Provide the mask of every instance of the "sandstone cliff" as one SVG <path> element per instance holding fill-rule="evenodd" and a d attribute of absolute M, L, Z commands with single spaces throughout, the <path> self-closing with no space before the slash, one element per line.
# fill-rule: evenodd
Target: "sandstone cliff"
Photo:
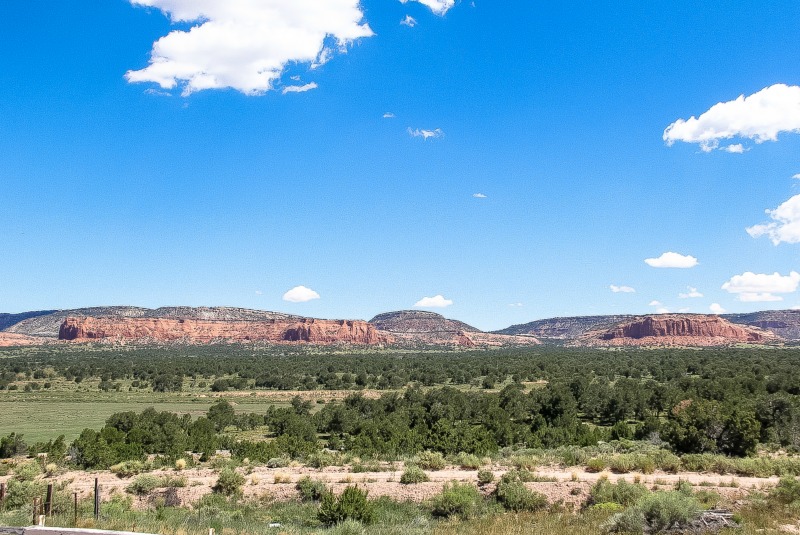
<path fill-rule="evenodd" d="M 351 344 L 372 345 L 392 342 L 391 336 L 380 332 L 367 322 L 342 320 L 320 320 L 307 318 L 271 319 L 258 321 L 155 318 L 89 317 L 67 317 L 59 329 L 59 339 L 73 341 L 109 340 L 114 341 L 136 341 L 204 343 L 219 341 L 241 342 L 258 341 L 277 343 L 302 342 L 317 344 L 347 343 Z"/>
<path fill-rule="evenodd" d="M 618 324 L 610 328 L 590 332 L 581 338 L 580 342 L 592 345 L 660 345 L 711 346 L 759 342 L 773 342 L 779 339 L 772 333 L 751 327 L 734 324 L 716 315 L 682 314 L 664 314 L 651 316 L 638 317 Z"/>

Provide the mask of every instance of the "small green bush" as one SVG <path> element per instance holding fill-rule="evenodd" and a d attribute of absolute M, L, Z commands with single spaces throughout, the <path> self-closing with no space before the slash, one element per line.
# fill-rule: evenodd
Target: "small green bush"
<path fill-rule="evenodd" d="M 612 518 L 610 527 L 611 531 L 630 533 L 656 533 L 674 528 L 679 529 L 698 516 L 701 510 L 700 504 L 693 498 L 676 491 L 652 493 L 645 495 L 633 506 L 629 507 L 619 514 Z"/>
<path fill-rule="evenodd" d="M 473 454 L 469 454 L 462 452 L 456 456 L 455 461 L 461 468 L 466 469 L 474 470 L 479 468 L 482 466 L 482 462 L 480 458 Z"/>
<path fill-rule="evenodd" d="M 147 495 L 155 489 L 161 487 L 161 482 L 159 478 L 150 474 L 143 474 L 138 477 L 126 487 L 126 491 L 132 494 L 139 495 Z"/>
<path fill-rule="evenodd" d="M 590 494 L 591 500 L 593 504 L 606 503 L 616 503 L 625 506 L 630 506 L 637 502 L 640 498 L 648 493 L 647 488 L 640 484 L 630 483 L 621 479 L 614 484 L 610 483 L 607 478 L 600 478 L 591 489 Z"/>
<path fill-rule="evenodd" d="M 466 483 L 454 482 L 445 484 L 441 493 L 433 498 L 431 502 L 431 511 L 433 516 L 438 517 L 456 517 L 462 519 L 468 519 L 474 516 L 477 512 L 481 497 L 476 487 Z"/>
<path fill-rule="evenodd" d="M 479 485 L 486 485 L 493 482 L 495 477 L 493 471 L 486 469 L 482 470 L 479 470 L 477 474 L 477 480 Z"/>
<path fill-rule="evenodd" d="M 508 510 L 518 512 L 527 511 L 534 512 L 547 506 L 547 499 L 541 494 L 530 490 L 526 488 L 524 483 L 518 480 L 508 481 L 500 480 L 495 491 L 495 495 L 499 503 Z"/>
<path fill-rule="evenodd" d="M 438 452 L 434 452 L 426 450 L 426 451 L 421 452 L 417 455 L 413 464 L 415 464 L 421 468 L 427 470 L 443 470 L 446 466 L 446 462 L 442 454 Z"/>
<path fill-rule="evenodd" d="M 536 476 L 532 473 L 527 470 L 520 469 L 518 470 L 511 470 L 507 472 L 502 476 L 501 481 L 508 482 L 512 481 L 527 482 L 533 482 L 536 480 Z"/>
<path fill-rule="evenodd" d="M 425 471 L 418 467 L 413 465 L 408 465 L 405 469 L 400 479 L 400 484 L 413 484 L 425 482 L 431 481 L 429 477 Z"/>
<path fill-rule="evenodd" d="M 789 476 L 781 478 L 776 486 L 769 492 L 769 498 L 778 503 L 784 505 L 792 504 L 800 500 L 800 481 L 794 477 Z"/>
<path fill-rule="evenodd" d="M 598 457 L 589 459 L 586 463 L 586 470 L 589 472 L 602 472 L 608 468 L 608 463 L 605 459 Z"/>
<path fill-rule="evenodd" d="M 145 464 L 140 461 L 126 461 L 114 465 L 110 467 L 110 471 L 120 478 L 127 478 L 139 474 L 145 470 Z"/>
<path fill-rule="evenodd" d="M 41 468 L 38 462 L 34 461 L 18 464 L 14 469 L 14 479 L 21 482 L 32 481 L 41 474 Z"/>
<path fill-rule="evenodd" d="M 611 471 L 617 473 L 628 473 L 634 470 L 636 466 L 635 458 L 629 454 L 622 454 L 611 457 L 608 464 Z"/>
<path fill-rule="evenodd" d="M 227 496 L 233 496 L 241 493 L 241 488 L 245 482 L 245 478 L 240 474 L 231 468 L 225 468 L 220 473 L 217 481 L 213 488 L 213 491 Z"/>
<path fill-rule="evenodd" d="M 274 458 L 270 458 L 265 465 L 269 468 L 284 468 L 288 466 L 290 462 L 290 459 L 286 457 L 276 457 Z"/>
<path fill-rule="evenodd" d="M 357 487 L 353 486 L 348 486 L 338 498 L 332 492 L 326 492 L 323 496 L 318 514 L 318 518 L 323 525 L 330 526 L 336 525 L 348 520 L 354 520 L 364 524 L 369 524 L 373 522 L 375 514 L 373 505 L 367 498 L 368 492 Z"/>
<path fill-rule="evenodd" d="M 296 484 L 296 488 L 300 495 L 301 501 L 305 502 L 314 501 L 320 501 L 328 490 L 324 482 L 312 479 L 309 476 L 301 477 Z"/>

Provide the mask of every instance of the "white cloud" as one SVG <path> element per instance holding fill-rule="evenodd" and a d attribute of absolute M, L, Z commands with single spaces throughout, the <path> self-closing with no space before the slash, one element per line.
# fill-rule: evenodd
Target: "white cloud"
<path fill-rule="evenodd" d="M 688 307 L 685 307 L 678 309 L 678 312 L 681 313 L 686 313 L 690 312 L 691 309 Z"/>
<path fill-rule="evenodd" d="M 714 314 L 724 314 L 726 311 L 720 304 L 716 303 L 712 303 L 709 307 L 710 311 Z"/>
<path fill-rule="evenodd" d="M 395 118 L 395 114 L 391 112 L 385 112 L 382 117 L 386 119 L 391 118 Z"/>
<path fill-rule="evenodd" d="M 444 137 L 444 132 L 438 128 L 434 130 L 418 129 L 411 129 L 410 126 L 407 130 L 410 136 L 415 137 L 421 137 L 425 140 L 432 138 L 434 139 Z"/>
<path fill-rule="evenodd" d="M 658 314 L 665 314 L 670 313 L 669 309 L 668 309 L 664 307 L 661 307 L 656 310 L 657 315 Z"/>
<path fill-rule="evenodd" d="M 263 295 L 263 291 L 259 290 L 256 290 L 255 293 L 257 295 Z"/>
<path fill-rule="evenodd" d="M 739 143 L 740 144 L 733 144 L 722 147 L 719 149 L 726 152 L 738 154 L 742 154 L 750 149 L 744 148 L 743 144 Z"/>
<path fill-rule="evenodd" d="M 302 285 L 292 288 L 283 295 L 283 300 L 288 302 L 299 303 L 306 302 L 317 299 L 320 299 L 320 295 L 315 291 Z"/>
<path fill-rule="evenodd" d="M 657 258 L 651 258 L 645 259 L 645 263 L 652 267 L 659 268 L 690 268 L 699 264 L 695 257 L 688 255 L 683 255 L 672 252 L 666 252 Z"/>
<path fill-rule="evenodd" d="M 757 274 L 749 272 L 734 276 L 722 285 L 722 289 L 737 295 L 739 300 L 743 302 L 770 302 L 784 300 L 781 296 L 775 294 L 795 292 L 800 282 L 800 273 L 793 271 L 789 275 L 783 276 L 778 273 L 771 274 Z"/>
<path fill-rule="evenodd" d="M 400 21 L 400 24 L 403 25 L 414 28 L 417 24 L 417 23 L 416 19 L 415 19 L 409 15 L 407 15 L 404 19 Z"/>
<path fill-rule="evenodd" d="M 475 198 L 483 199 L 488 197 L 486 195 L 482 193 L 474 193 L 472 196 Z"/>
<path fill-rule="evenodd" d="M 432 10 L 435 14 L 439 15 L 443 15 L 450 9 L 455 5 L 455 0 L 400 0 L 400 2 L 404 4 L 410 1 L 415 1 L 420 3 L 426 6 Z"/>
<path fill-rule="evenodd" d="M 297 85 L 287 86 L 283 88 L 282 92 L 283 94 L 292 93 L 300 93 L 315 89 L 319 86 L 314 82 L 312 82 L 304 85 Z"/>
<path fill-rule="evenodd" d="M 516 302 L 518 303 L 512 303 L 507 306 L 511 307 L 524 307 L 524 304 L 520 302 Z"/>
<path fill-rule="evenodd" d="M 311 67 L 322 64 L 332 56 L 334 49 L 342 52 L 356 40 L 374 35 L 371 28 L 364 22 L 359 0 L 203 0 L 129 0 L 133 5 L 157 8 L 170 18 L 173 23 L 187 23 L 193 26 L 188 30 L 174 30 L 153 44 L 149 65 L 141 70 L 129 70 L 125 76 L 130 83 L 147 82 L 156 83 L 163 89 L 181 88 L 184 95 L 208 89 L 232 88 L 248 95 L 259 95 L 273 88 L 273 84 L 282 74 L 287 64 L 307 64 Z"/>
<path fill-rule="evenodd" d="M 794 179 L 800 179 L 800 173 L 796 174 L 791 177 Z"/>
<path fill-rule="evenodd" d="M 657 300 L 653 300 L 647 305 L 650 306 L 654 306 L 659 307 L 657 306 L 662 306 L 662 304 L 661 302 Z"/>
<path fill-rule="evenodd" d="M 757 144 L 767 141 L 776 141 L 779 134 L 783 132 L 800 132 L 800 87 L 775 84 L 746 97 L 742 94 L 735 100 L 718 103 L 697 118 L 693 116 L 687 120 L 679 119 L 664 129 L 663 140 L 670 146 L 679 141 L 690 143 L 698 143 L 703 151 L 709 152 L 719 147 L 720 140 L 730 139 L 736 137 L 754 140 Z M 731 152 L 738 152 L 729 149 L 730 145 L 725 149 Z"/>
<path fill-rule="evenodd" d="M 416 307 L 435 308 L 444 308 L 449 306 L 453 304 L 453 301 L 445 298 L 441 295 L 437 295 L 433 297 L 424 297 L 413 305 Z"/>
<path fill-rule="evenodd" d="M 764 235 L 768 236 L 775 246 L 783 242 L 788 243 L 800 243 L 800 195 L 795 195 L 780 205 L 775 209 L 765 211 L 773 221 L 769 223 L 761 224 L 746 228 L 747 233 L 756 238 Z"/>
<path fill-rule="evenodd" d="M 688 292 L 684 293 L 681 293 L 677 296 L 682 299 L 693 298 L 699 298 L 703 297 L 703 294 L 697 291 L 697 289 L 692 287 L 687 287 Z"/>
<path fill-rule="evenodd" d="M 615 293 L 635 293 L 635 289 L 633 287 L 627 286 L 621 286 L 613 285 L 613 284 L 609 286 L 610 290 Z"/>

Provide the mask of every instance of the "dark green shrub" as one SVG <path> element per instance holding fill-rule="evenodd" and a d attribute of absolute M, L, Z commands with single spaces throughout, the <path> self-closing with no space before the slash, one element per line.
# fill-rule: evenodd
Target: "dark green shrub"
<path fill-rule="evenodd" d="M 696 499 L 676 491 L 651 493 L 644 496 L 634 505 L 630 507 L 612 519 L 610 529 L 614 531 L 629 533 L 656 533 L 671 529 L 680 529 L 700 514 L 701 506 Z"/>
<path fill-rule="evenodd" d="M 475 515 L 481 500 L 481 497 L 476 487 L 466 483 L 454 482 L 445 484 L 441 493 L 433 498 L 431 502 L 432 512 L 433 516 L 440 517 L 457 517 L 463 519 L 468 519 Z"/>
<path fill-rule="evenodd" d="M 323 496 L 318 514 L 318 518 L 323 525 L 332 526 L 348 520 L 354 520 L 365 524 L 373 523 L 375 514 L 373 505 L 367 498 L 368 492 L 357 487 L 353 486 L 348 486 L 338 498 L 332 492 L 326 492 Z"/>
<path fill-rule="evenodd" d="M 425 471 L 418 467 L 413 465 L 408 465 L 405 469 L 400 479 L 400 484 L 413 484 L 425 482 L 431 481 L 429 477 Z"/>
<path fill-rule="evenodd" d="M 297 481 L 296 488 L 300 495 L 300 497 L 303 502 L 314 501 L 320 501 L 327 491 L 327 488 L 324 482 L 312 479 L 308 476 L 304 476 Z"/>
<path fill-rule="evenodd" d="M 794 477 L 782 477 L 774 489 L 769 493 L 769 497 L 780 504 L 787 505 L 797 502 L 800 498 L 800 481 Z"/>

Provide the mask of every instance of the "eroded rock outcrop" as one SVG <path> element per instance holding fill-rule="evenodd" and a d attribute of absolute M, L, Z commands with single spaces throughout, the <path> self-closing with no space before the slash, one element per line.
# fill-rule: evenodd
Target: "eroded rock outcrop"
<path fill-rule="evenodd" d="M 59 329 L 59 340 L 84 342 L 93 340 L 174 342 L 178 341 L 190 343 L 209 343 L 217 341 L 241 342 L 258 341 L 277 343 L 303 342 L 315 344 L 328 344 L 343 343 L 365 345 L 374 345 L 392 342 L 391 336 L 380 332 L 367 322 L 358 320 L 321 320 L 309 318 L 285 319 L 273 319 L 257 321 L 229 321 L 194 319 L 154 318 L 86 317 L 67 317 Z"/>
<path fill-rule="evenodd" d="M 776 336 L 769 332 L 751 327 L 734 324 L 716 315 L 680 314 L 664 314 L 651 316 L 637 317 L 631 320 L 622 322 L 606 330 L 590 332 L 582 338 L 582 342 L 604 345 L 680 345 L 703 346 L 728 345 L 738 343 L 771 342 L 779 340 Z"/>

